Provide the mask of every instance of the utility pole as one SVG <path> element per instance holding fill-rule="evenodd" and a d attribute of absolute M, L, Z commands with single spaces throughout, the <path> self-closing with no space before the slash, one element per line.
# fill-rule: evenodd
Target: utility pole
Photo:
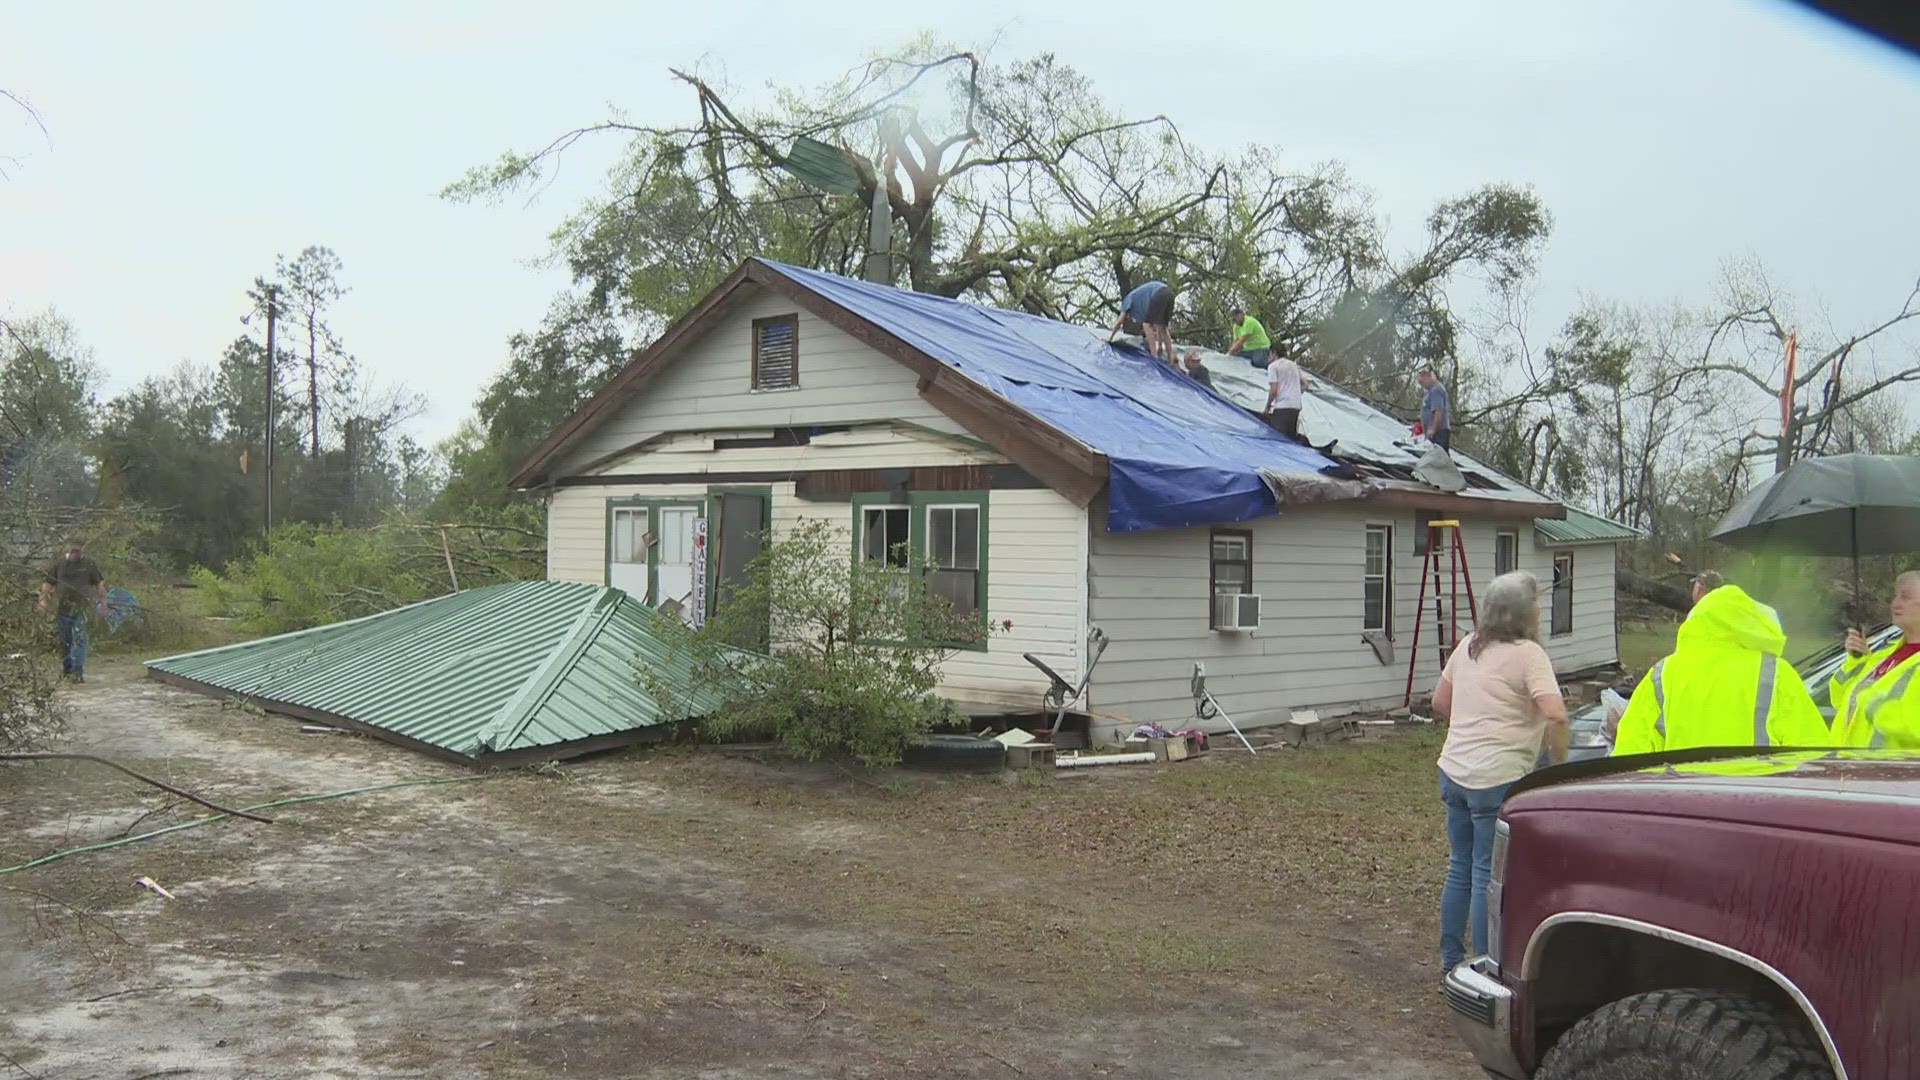
<path fill-rule="evenodd" d="M 272 523 L 272 500 L 275 421 L 275 327 L 277 315 L 277 285 L 268 284 L 265 288 L 266 299 L 265 420 L 263 428 L 264 498 L 262 552 L 269 551 Z"/>
<path fill-rule="evenodd" d="M 900 120 L 895 109 L 889 108 L 878 117 L 883 151 L 875 169 L 875 187 L 870 211 L 868 252 L 863 269 L 863 276 L 867 281 L 892 286 L 894 282 L 891 247 L 891 213 L 888 185 L 895 159 L 893 147 L 899 138 Z"/>

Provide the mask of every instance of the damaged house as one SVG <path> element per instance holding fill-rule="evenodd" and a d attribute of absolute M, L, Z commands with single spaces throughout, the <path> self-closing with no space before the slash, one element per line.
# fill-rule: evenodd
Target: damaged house
<path fill-rule="evenodd" d="M 1311 448 L 1282 438 L 1259 419 L 1265 377 L 1238 358 L 1206 355 L 1211 389 L 1128 347 L 1109 347 L 1102 331 L 749 259 L 535 448 L 513 480 L 548 501 L 549 578 L 608 586 L 696 621 L 772 535 L 809 516 L 844 526 L 850 558 L 894 559 L 903 544 L 930 564 L 931 586 L 984 619 L 1013 627 L 945 664 L 943 694 L 981 710 L 1035 707 L 1049 684 L 1026 653 L 1078 683 L 1086 666 L 1087 628 L 1097 625 L 1112 642 L 1095 670 L 1086 705 L 1101 726 L 1191 718 L 1193 663 L 1204 661 L 1211 691 L 1242 725 L 1284 719 L 1292 708 L 1333 713 L 1399 702 L 1405 688 L 1430 519 L 1458 520 L 1474 582 L 1520 568 L 1542 580 L 1542 633 L 1563 677 L 1615 663 L 1614 546 L 1633 531 L 1566 507 L 1460 453 L 1434 469 L 1403 424 L 1315 376 L 1299 424 Z M 1418 691 L 1438 676 L 1435 599 L 1429 595 L 1414 679 Z"/>

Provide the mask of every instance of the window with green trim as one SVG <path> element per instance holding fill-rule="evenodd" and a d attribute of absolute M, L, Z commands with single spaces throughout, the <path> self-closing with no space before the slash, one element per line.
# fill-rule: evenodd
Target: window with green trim
<path fill-rule="evenodd" d="M 987 618 L 987 583 L 988 493 L 983 491 L 936 491 L 893 494 L 867 493 L 853 496 L 854 552 L 860 557 L 924 574 L 929 592 L 948 600 L 962 614 Z"/>

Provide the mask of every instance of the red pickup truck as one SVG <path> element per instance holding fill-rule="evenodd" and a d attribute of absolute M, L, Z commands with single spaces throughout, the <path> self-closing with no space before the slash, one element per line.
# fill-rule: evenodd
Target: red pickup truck
<path fill-rule="evenodd" d="M 1756 751 L 1693 750 L 1593 760 L 1540 771 L 1513 786 L 1498 820 L 1489 901 L 1489 953 L 1447 973 L 1442 987 L 1456 1027 L 1487 1074 L 1509 1080 L 1886 1080 L 1920 1076 L 1920 755 L 1879 751 Z"/>

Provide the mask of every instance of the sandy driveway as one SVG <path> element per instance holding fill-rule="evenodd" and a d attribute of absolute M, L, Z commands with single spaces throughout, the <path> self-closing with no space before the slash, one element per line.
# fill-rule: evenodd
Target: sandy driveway
<path fill-rule="evenodd" d="M 1412 886 L 1395 885 L 1389 869 L 1327 909 L 1289 867 L 1319 851 L 1223 830 L 1211 817 L 1262 770 L 1301 764 L 1194 762 L 1150 771 L 1209 770 L 1220 782 L 1161 777 L 868 779 L 717 752 L 654 751 L 612 755 L 556 771 L 403 788 L 284 808 L 271 826 L 225 821 L 0 877 L 0 1074 L 62 1080 L 155 1077 L 821 1077 L 1464 1078 L 1478 1075 L 1446 1032 Z M 109 664 L 74 694 L 72 742 L 236 804 L 469 772 L 356 736 L 322 735 L 142 680 L 132 664 Z M 40 765 L 0 770 L 0 865 L 196 817 L 202 812 L 88 766 Z M 145 874 L 175 894 L 168 901 L 133 884 Z M 1197 831 L 1159 838 L 1169 815 Z"/>

